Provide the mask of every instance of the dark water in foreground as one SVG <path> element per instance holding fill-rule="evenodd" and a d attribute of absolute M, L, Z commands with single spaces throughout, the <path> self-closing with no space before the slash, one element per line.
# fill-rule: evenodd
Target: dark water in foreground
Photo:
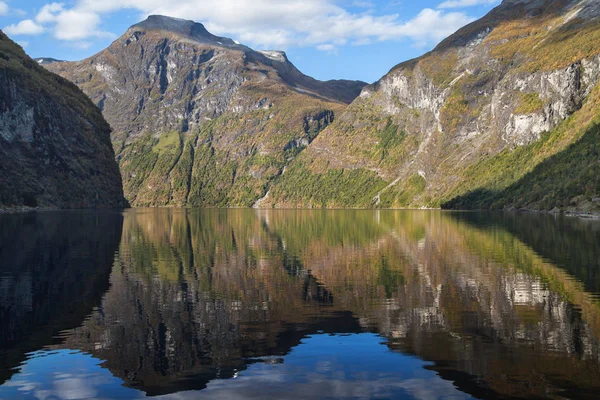
<path fill-rule="evenodd" d="M 600 391 L 600 222 L 533 214 L 446 213 L 434 211 L 131 210 L 124 213 L 67 212 L 0 215 L 0 398 L 52 399 L 165 397 L 177 399 L 358 398 L 598 398 Z"/>

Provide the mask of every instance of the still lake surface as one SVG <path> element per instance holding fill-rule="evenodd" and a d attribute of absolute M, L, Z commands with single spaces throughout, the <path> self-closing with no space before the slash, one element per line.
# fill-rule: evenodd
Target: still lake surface
<path fill-rule="evenodd" d="M 140 209 L 121 212 L 43 212 L 0 216 L 0 398 L 63 399 L 97 398 L 108 399 L 153 396 L 176 399 L 383 398 L 455 399 L 476 398 L 599 398 L 600 389 L 600 222 L 550 215 L 499 213 L 457 213 L 434 211 L 213 210 Z"/>

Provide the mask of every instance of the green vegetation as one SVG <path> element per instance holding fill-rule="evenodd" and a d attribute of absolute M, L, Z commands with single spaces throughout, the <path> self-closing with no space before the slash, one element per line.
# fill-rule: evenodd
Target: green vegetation
<path fill-rule="evenodd" d="M 557 207 L 564 210 L 571 208 L 580 208 L 585 207 L 592 210 L 598 211 L 600 204 L 595 205 L 593 199 L 600 196 L 600 126 L 596 124 L 588 129 L 582 138 L 564 150 L 542 162 L 520 179 L 501 191 L 497 191 L 480 189 L 452 200 L 443 205 L 447 208 L 470 208 L 499 209 L 508 207 L 523 208 L 523 207 L 547 210 Z"/>
<path fill-rule="evenodd" d="M 425 57 L 420 60 L 418 64 L 425 75 L 432 79 L 433 82 L 437 87 L 444 88 L 449 86 L 455 76 L 454 71 L 458 64 L 459 60 L 458 52 L 455 50 L 449 50 L 451 51 L 439 52 L 435 51 L 430 53 Z"/>
<path fill-rule="evenodd" d="M 593 196 L 597 196 L 600 192 L 597 188 L 595 175 L 600 175 L 597 157 L 597 145 L 594 141 L 597 133 L 600 117 L 597 112 L 600 107 L 600 87 L 596 87 L 592 92 L 580 110 L 538 140 L 528 145 L 519 147 L 513 150 L 507 149 L 492 157 L 481 158 L 479 162 L 461 172 L 462 179 L 456 187 L 452 188 L 441 202 L 443 208 L 503 208 L 508 207 L 545 209 L 560 208 L 587 208 Z"/>
<path fill-rule="evenodd" d="M 564 15 L 548 14 L 540 17 L 525 19 L 516 19 L 512 21 L 502 21 L 485 40 L 488 44 L 492 44 L 491 53 L 497 59 L 507 64 L 521 59 L 519 70 L 525 72 L 531 72 L 540 70 L 549 71 L 567 67 L 582 59 L 594 56 L 600 53 L 600 31 L 598 23 L 591 23 L 586 26 L 577 25 L 581 22 L 576 18 L 564 26 Z M 549 26 L 560 26 L 560 29 L 548 29 Z"/>
<path fill-rule="evenodd" d="M 467 119 L 472 119 L 477 117 L 480 110 L 476 107 L 472 107 L 469 101 L 466 97 L 461 87 L 457 85 L 457 86 L 453 88 L 451 94 L 440 111 L 440 119 L 444 128 L 449 134 L 453 134 L 457 129 L 457 127 Z"/>
<path fill-rule="evenodd" d="M 409 206 L 415 197 L 421 194 L 425 191 L 426 185 L 426 181 L 422 176 L 418 175 L 412 175 L 407 181 L 403 189 L 400 193 L 397 200 L 397 205 L 401 207 Z"/>
<path fill-rule="evenodd" d="M 121 172 L 123 179 L 125 196 L 131 202 L 135 201 L 136 194 L 154 167 L 158 158 L 158 154 L 152 150 L 156 141 L 147 137 L 141 138 L 136 142 L 125 147 L 119 155 Z"/>
<path fill-rule="evenodd" d="M 307 168 L 303 162 L 298 162 L 293 164 L 277 182 L 271 194 L 275 200 L 282 204 L 293 206 L 316 207 L 370 207 L 373 203 L 373 197 L 382 189 L 388 184 L 373 172 L 362 169 L 344 170 L 330 169 L 323 173 L 316 173 Z"/>
<path fill-rule="evenodd" d="M 177 151 L 180 145 L 180 134 L 177 132 L 170 132 L 165 134 L 161 135 L 156 145 L 153 146 L 152 151 L 158 154 L 163 154 L 167 152 L 172 152 Z"/>
<path fill-rule="evenodd" d="M 406 133 L 403 131 L 399 131 L 397 126 L 393 125 L 391 118 L 388 118 L 387 125 L 382 131 L 378 132 L 379 140 L 378 146 L 381 150 L 382 156 L 382 160 L 385 159 L 388 154 L 390 149 L 396 146 L 402 142 L 406 137 Z"/>
<path fill-rule="evenodd" d="M 539 93 L 520 93 L 519 103 L 518 104 L 514 111 L 515 114 L 530 114 L 538 112 L 542 110 L 545 104 L 540 98 Z"/>
<path fill-rule="evenodd" d="M 171 204 L 178 206 L 182 206 L 186 204 L 189 195 L 191 178 L 194 156 L 194 150 L 193 141 L 188 140 L 185 144 L 179 160 L 173 168 L 170 174 L 172 191 L 171 196 Z"/>
<path fill-rule="evenodd" d="M 128 139 L 118 154 L 124 181 L 126 195 L 135 206 L 246 207 L 250 207 L 268 191 L 268 187 L 282 172 L 284 168 L 306 148 L 306 143 L 310 141 L 333 120 L 335 112 L 339 111 L 344 105 L 307 98 L 282 86 L 273 85 L 264 87 L 254 83 L 247 83 L 241 90 L 249 102 L 259 102 L 267 96 L 276 103 L 270 108 L 250 109 L 243 113 L 227 112 L 210 121 L 206 121 L 198 128 L 186 132 L 170 131 L 158 134 L 148 133 Z M 112 136 L 120 138 L 127 135 L 118 132 Z"/>
<path fill-rule="evenodd" d="M 548 210 L 557 206 L 563 210 L 575 207 L 584 202 L 591 203 L 594 198 L 600 196 L 600 125 L 592 125 L 581 139 L 564 150 L 542 162 L 520 180 L 500 193 L 491 206 L 497 208 L 511 204 L 517 207 L 529 207 L 534 204 L 535 208 Z M 600 209 L 600 203 L 595 210 Z"/>

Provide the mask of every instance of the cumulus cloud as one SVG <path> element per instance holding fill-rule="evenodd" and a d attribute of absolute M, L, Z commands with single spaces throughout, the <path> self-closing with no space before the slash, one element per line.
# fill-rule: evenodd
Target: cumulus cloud
<path fill-rule="evenodd" d="M 13 35 L 39 35 L 45 31 L 44 27 L 38 24 L 35 21 L 28 19 L 20 21 L 19 23 L 7 26 L 3 29 L 6 34 Z"/>
<path fill-rule="evenodd" d="M 445 13 L 439 10 L 424 9 L 412 20 L 387 32 L 387 36 L 406 36 L 423 43 L 433 41 L 438 41 L 446 37 L 468 23 L 475 19 L 469 17 L 462 13 L 457 12 Z"/>
<path fill-rule="evenodd" d="M 114 37 L 114 35 L 108 32 L 104 32 L 96 28 L 100 25 L 101 19 L 99 15 L 90 11 L 74 9 L 60 12 L 56 18 L 55 37 L 58 39 L 70 41 L 75 40 L 80 40 L 92 37 Z"/>
<path fill-rule="evenodd" d="M 5 2 L 1 1 L 0 2 L 0 16 L 2 16 L 7 15 L 9 11 L 9 7 L 8 6 Z"/>
<path fill-rule="evenodd" d="M 441 9 L 454 8 L 461 8 L 470 7 L 478 5 L 490 5 L 494 4 L 499 3 L 499 0 L 449 0 L 442 3 L 437 7 Z"/>
<path fill-rule="evenodd" d="M 62 3 L 47 3 L 39 12 L 34 21 L 50 29 L 56 38 L 67 41 L 81 41 L 96 37 L 107 37 L 111 35 L 102 30 L 102 19 L 110 13 L 125 9 L 138 11 L 141 19 L 150 14 L 158 14 L 194 20 L 204 23 L 209 30 L 216 34 L 233 37 L 244 43 L 257 47 L 286 49 L 292 47 L 321 46 L 320 51 L 327 45 L 338 47 L 350 43 L 355 45 L 377 41 L 408 39 L 421 44 L 432 44 L 452 33 L 471 20 L 466 14 L 458 12 L 448 12 L 442 9 L 425 9 L 412 20 L 406 20 L 397 14 L 377 15 L 370 11 L 355 13 L 343 7 L 339 0 L 181 0 L 177 1 L 155 0 L 78 0 L 70 8 Z M 359 0 L 345 4 L 367 7 L 372 4 L 369 0 Z M 476 0 L 455 0 L 462 2 Z"/>
<path fill-rule="evenodd" d="M 40 10 L 35 18 L 38 23 L 43 23 L 56 22 L 57 14 L 64 11 L 64 7 L 62 3 L 51 3 L 43 6 Z"/>
<path fill-rule="evenodd" d="M 81 41 L 88 38 L 95 37 L 116 37 L 112 33 L 101 31 L 98 28 L 101 23 L 101 15 L 97 12 L 88 9 L 84 7 L 78 7 L 70 9 L 66 9 L 63 3 L 50 3 L 43 6 L 35 17 L 36 22 L 43 24 L 53 24 L 54 36 L 58 39 L 68 41 Z M 81 42 L 86 44 L 89 42 Z"/>
<path fill-rule="evenodd" d="M 380 15 L 350 13 L 332 0 L 284 0 L 276 2 L 268 0 L 204 0 L 204 7 L 199 7 L 196 0 L 184 0 L 170 5 L 162 5 L 152 9 L 148 8 L 142 11 L 207 22 L 207 27 L 220 33 L 234 35 L 244 42 L 270 47 L 277 45 L 281 47 L 315 45 L 326 43 L 343 45 L 349 41 L 409 39 L 428 42 L 434 42 L 455 31 L 471 19 L 461 13 L 447 13 L 437 10 L 425 9 L 413 20 L 403 21 L 398 14 Z M 139 2 L 142 0 L 129 0 Z"/>

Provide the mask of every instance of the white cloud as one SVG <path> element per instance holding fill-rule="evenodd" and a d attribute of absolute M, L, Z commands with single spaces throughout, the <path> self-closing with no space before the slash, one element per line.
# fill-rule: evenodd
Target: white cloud
<path fill-rule="evenodd" d="M 332 54 L 337 54 L 337 47 L 332 44 L 321 44 L 316 46 L 316 49 L 320 51 L 326 52 Z"/>
<path fill-rule="evenodd" d="M 26 48 L 29 46 L 29 42 L 27 41 L 18 41 L 17 44 L 19 44 L 21 47 L 25 49 Z"/>
<path fill-rule="evenodd" d="M 292 47 L 331 45 L 337 47 L 350 43 L 357 45 L 379 41 L 408 39 L 420 44 L 433 44 L 472 20 L 464 13 L 427 9 L 411 20 L 403 20 L 398 14 L 376 15 L 371 12 L 363 13 L 354 13 L 344 8 L 339 0 L 185 0 L 168 2 L 163 0 L 77 0 L 71 8 L 62 3 L 49 3 L 42 8 L 34 20 L 52 30 L 56 38 L 67 41 L 83 41 L 92 38 L 112 36 L 102 30 L 102 18 L 110 13 L 125 9 L 139 10 L 141 19 L 150 14 L 160 14 L 203 22 L 212 33 L 235 38 L 254 47 L 286 49 Z M 363 0 L 345 3 L 365 6 L 372 3 Z"/>
<path fill-rule="evenodd" d="M 56 22 L 57 14 L 64 10 L 64 5 L 61 3 L 51 3 L 43 6 L 38 13 L 35 19 L 38 23 L 43 23 Z"/>
<path fill-rule="evenodd" d="M 439 10 L 424 9 L 412 20 L 397 28 L 396 34 L 400 35 L 403 34 L 419 42 L 424 43 L 441 40 L 465 25 L 475 20 L 462 13 L 457 12 L 445 13 Z"/>
<path fill-rule="evenodd" d="M 449 0 L 442 3 L 437 7 L 441 9 L 454 8 L 461 8 L 470 7 L 478 5 L 490 5 L 494 4 L 499 3 L 499 0 Z"/>
<path fill-rule="evenodd" d="M 92 37 L 108 37 L 112 38 L 116 35 L 99 30 L 98 27 L 101 23 L 101 16 L 99 13 L 82 8 L 66 9 L 63 3 L 50 3 L 43 6 L 35 17 L 36 21 L 41 24 L 53 24 L 54 36 L 58 39 L 68 41 L 80 41 Z M 92 45 L 88 42 L 80 42 L 86 44 L 83 46 L 79 43 L 76 47 L 85 48 Z"/>
<path fill-rule="evenodd" d="M 327 43 L 342 45 L 349 41 L 357 43 L 368 41 L 410 39 L 428 43 L 438 41 L 472 20 L 462 13 L 450 13 L 428 9 L 423 10 L 415 19 L 403 22 L 397 14 L 377 16 L 370 14 L 353 14 L 340 7 L 332 0 L 284 0 L 274 4 L 268 0 L 204 0 L 204 7 L 199 7 L 196 0 L 184 0 L 168 6 L 163 5 L 153 9 L 147 8 L 142 12 L 161 14 L 207 22 L 207 28 L 221 34 L 233 35 L 243 42 L 266 47 L 282 47 L 316 45 Z M 128 0 L 135 3 L 142 0 Z"/>
<path fill-rule="evenodd" d="M 0 16 L 3 16 L 8 14 L 9 12 L 9 8 L 7 4 L 5 2 L 1 1 L 0 2 Z"/>
<path fill-rule="evenodd" d="M 316 48 L 321 51 L 331 51 L 336 49 L 336 47 L 334 45 L 330 44 L 320 44 L 322 45 L 318 45 Z"/>
<path fill-rule="evenodd" d="M 4 1 L 0 1 L 0 16 L 8 16 L 6 15 L 14 16 L 23 17 L 28 14 L 27 13 L 27 12 L 21 9 L 16 8 L 12 8 Z"/>
<path fill-rule="evenodd" d="M 57 39 L 69 41 L 85 39 L 91 37 L 113 37 L 113 35 L 107 32 L 103 32 L 97 29 L 101 21 L 100 15 L 87 11 L 74 9 L 72 10 L 61 11 L 56 17 L 55 36 Z"/>
<path fill-rule="evenodd" d="M 34 20 L 26 19 L 28 20 L 23 20 L 18 23 L 7 26 L 3 29 L 6 34 L 13 35 L 39 35 L 45 31 L 44 27 L 38 24 Z"/>

